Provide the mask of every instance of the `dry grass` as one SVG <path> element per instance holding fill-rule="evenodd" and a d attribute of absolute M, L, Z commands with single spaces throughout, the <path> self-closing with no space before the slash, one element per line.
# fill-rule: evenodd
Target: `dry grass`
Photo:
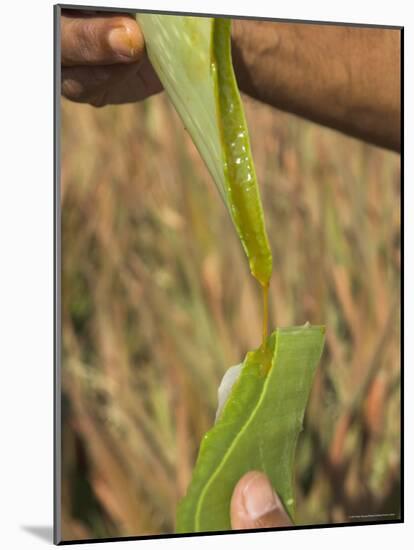
<path fill-rule="evenodd" d="M 62 102 L 62 314 L 63 352 L 63 537 L 69 539 L 173 532 L 176 501 L 186 490 L 200 439 L 213 422 L 218 382 L 227 367 L 240 361 L 246 352 L 260 343 L 261 299 L 226 211 L 201 160 L 164 95 L 141 104 L 99 109 Z M 298 523 L 344 522 L 350 515 L 398 512 L 399 490 L 399 392 L 400 166 L 399 157 L 247 100 L 253 151 L 262 192 L 275 268 L 271 286 L 271 327 L 309 322 L 327 325 L 327 345 L 314 385 L 298 453 L 297 466 Z"/>

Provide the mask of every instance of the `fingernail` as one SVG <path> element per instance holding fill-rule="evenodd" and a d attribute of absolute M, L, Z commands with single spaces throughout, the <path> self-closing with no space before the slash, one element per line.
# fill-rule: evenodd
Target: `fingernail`
<path fill-rule="evenodd" d="M 243 490 L 243 500 L 246 513 L 251 519 L 255 520 L 274 510 L 282 507 L 279 499 L 272 487 L 267 477 L 263 473 L 258 473 L 248 481 L 248 482 Z"/>
<path fill-rule="evenodd" d="M 117 53 L 124 56 L 130 57 L 134 57 L 136 53 L 134 46 L 133 48 L 132 38 L 129 29 L 125 27 L 119 27 L 113 29 L 109 32 L 108 39 L 109 44 L 112 50 Z"/>

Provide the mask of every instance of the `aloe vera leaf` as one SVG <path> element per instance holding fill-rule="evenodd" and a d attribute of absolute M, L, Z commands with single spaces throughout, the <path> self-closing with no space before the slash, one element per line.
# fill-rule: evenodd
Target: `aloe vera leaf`
<path fill-rule="evenodd" d="M 137 14 L 137 20 L 144 34 L 148 55 L 164 87 L 207 166 L 228 209 L 249 261 L 250 270 L 263 286 L 267 286 L 272 271 L 272 258 L 264 223 L 262 205 L 251 153 L 246 121 L 232 65 L 230 44 L 231 24 L 230 19 L 217 19 L 198 17 L 145 14 Z"/>
<path fill-rule="evenodd" d="M 263 347 L 247 354 L 239 377 L 234 384 L 222 411 L 215 425 L 203 438 L 190 485 L 178 508 L 176 531 L 182 533 L 230 530 L 230 504 L 232 493 L 237 482 L 247 471 L 260 470 L 267 474 L 292 520 L 294 522 L 294 455 L 315 370 L 322 352 L 324 340 L 324 326 L 306 326 L 275 330 L 267 341 L 267 349 L 271 354 L 271 366 L 267 375 L 263 376 Z"/>

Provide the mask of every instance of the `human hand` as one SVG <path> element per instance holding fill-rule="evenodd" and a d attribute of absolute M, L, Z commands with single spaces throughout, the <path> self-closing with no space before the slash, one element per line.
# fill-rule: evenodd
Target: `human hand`
<path fill-rule="evenodd" d="M 279 498 L 273 489 L 268 478 L 264 473 L 257 471 L 250 471 L 241 478 L 234 489 L 231 502 L 231 521 L 232 529 L 253 529 L 291 526 L 292 523 Z"/>
<path fill-rule="evenodd" d="M 70 10 L 62 10 L 61 21 L 61 54 L 62 76 L 62 95 L 73 101 L 90 104 L 99 107 L 109 104 L 118 104 L 139 101 L 162 90 L 162 86 L 146 54 L 144 39 L 139 27 L 132 15 Z"/>

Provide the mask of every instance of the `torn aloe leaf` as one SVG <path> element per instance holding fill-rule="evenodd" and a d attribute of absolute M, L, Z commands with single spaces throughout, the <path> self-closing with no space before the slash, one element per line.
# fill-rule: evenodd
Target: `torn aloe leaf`
<path fill-rule="evenodd" d="M 250 270 L 264 288 L 268 285 L 272 269 L 272 258 L 264 223 L 262 205 L 251 153 L 247 127 L 242 104 L 238 90 L 231 60 L 231 23 L 230 19 L 146 14 L 137 14 L 137 19 L 143 32 L 149 57 L 164 87 L 205 162 L 229 211 L 249 261 Z"/>
<path fill-rule="evenodd" d="M 230 530 L 230 500 L 235 485 L 242 475 L 253 469 L 265 471 L 293 520 L 294 514 L 293 473 L 294 454 L 315 369 L 323 349 L 324 328 L 308 326 L 276 330 L 267 340 L 267 290 L 272 268 L 272 259 L 264 222 L 262 206 L 250 149 L 247 127 L 231 61 L 230 20 L 197 17 L 138 14 L 137 19 L 143 32 L 150 60 L 207 166 L 227 206 L 249 261 L 250 269 L 264 289 L 264 341 L 260 349 L 248 353 L 238 376 L 222 409 L 218 413 L 217 423 L 203 438 L 193 477 L 186 496 L 179 505 L 177 520 L 177 533 Z"/>
<path fill-rule="evenodd" d="M 247 471 L 260 470 L 267 474 L 290 516 L 294 521 L 294 457 L 297 440 L 300 432 L 315 370 L 322 352 L 324 340 L 324 326 L 305 326 L 277 330 L 267 339 L 267 348 L 271 354 L 271 367 L 267 374 L 263 375 L 264 358 L 262 348 L 247 354 L 240 374 L 233 386 L 216 424 L 203 438 L 191 482 L 186 495 L 179 505 L 177 517 L 176 532 L 181 533 L 230 530 L 230 504 L 232 493 L 237 482 Z"/>

